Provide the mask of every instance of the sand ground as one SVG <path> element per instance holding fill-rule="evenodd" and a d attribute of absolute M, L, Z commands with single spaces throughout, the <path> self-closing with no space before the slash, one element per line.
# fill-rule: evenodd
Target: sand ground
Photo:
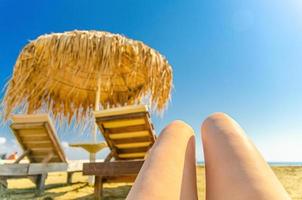
<path fill-rule="evenodd" d="M 63 184 L 66 179 L 66 173 L 51 173 L 48 177 L 46 183 L 47 184 L 45 193 L 43 195 L 39 195 L 35 194 L 34 185 L 32 182 L 26 179 L 9 180 L 8 185 L 8 190 L 0 189 L 0 199 L 19 199 L 17 200 L 25 199 L 48 200 L 55 199 L 59 200 L 68 199 L 81 199 L 79 200 L 93 199 L 93 187 L 88 186 L 86 182 L 88 177 L 83 176 L 79 173 L 74 174 L 73 180 L 73 184 L 69 185 Z M 291 196 L 293 200 L 302 200 L 302 167 L 294 167 L 273 167 L 274 171 L 288 192 Z M 105 184 L 104 195 L 104 200 L 121 200 L 125 198 L 132 185 L 126 184 L 114 184 Z M 204 199 L 205 195 L 205 172 L 203 166 L 197 167 L 198 181 L 198 191 L 199 199 Z"/>

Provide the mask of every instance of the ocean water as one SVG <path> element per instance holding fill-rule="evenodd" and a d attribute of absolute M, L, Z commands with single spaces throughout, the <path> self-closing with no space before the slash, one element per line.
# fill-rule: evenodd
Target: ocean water
<path fill-rule="evenodd" d="M 268 162 L 270 166 L 302 166 L 302 162 Z"/>
<path fill-rule="evenodd" d="M 302 162 L 269 162 L 267 163 L 271 166 L 302 166 Z M 204 165 L 204 162 L 202 161 L 198 161 L 197 164 L 200 165 Z"/>

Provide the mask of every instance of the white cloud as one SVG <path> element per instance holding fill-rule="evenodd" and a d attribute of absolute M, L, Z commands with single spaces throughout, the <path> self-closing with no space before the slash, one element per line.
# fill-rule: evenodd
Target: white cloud
<path fill-rule="evenodd" d="M 0 137 L 0 144 L 5 144 L 6 142 L 6 138 L 2 137 Z"/>
<path fill-rule="evenodd" d="M 61 142 L 61 143 L 63 147 L 64 148 L 68 148 L 69 146 L 68 142 L 64 141 Z"/>

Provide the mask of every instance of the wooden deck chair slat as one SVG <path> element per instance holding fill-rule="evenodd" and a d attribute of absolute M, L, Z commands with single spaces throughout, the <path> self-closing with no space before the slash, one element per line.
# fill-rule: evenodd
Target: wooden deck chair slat
<path fill-rule="evenodd" d="M 147 112 L 144 112 L 140 113 L 136 113 L 120 115 L 110 116 L 102 118 L 97 118 L 96 121 L 97 123 L 102 122 L 102 123 L 110 121 L 110 122 L 114 121 L 127 120 L 132 120 L 142 118 L 147 115 L 148 116 L 149 116 Z"/>
<path fill-rule="evenodd" d="M 40 148 L 44 147 L 47 148 L 51 148 L 52 146 L 53 145 L 49 142 L 41 141 L 28 141 L 27 144 L 28 148 L 30 149 L 35 147 Z"/>
<path fill-rule="evenodd" d="M 42 126 L 43 126 L 44 122 L 35 122 L 31 123 L 17 123 L 11 124 L 11 128 L 16 129 L 33 129 L 38 128 Z"/>
<path fill-rule="evenodd" d="M 31 151 L 31 155 L 47 155 L 48 153 L 53 151 L 55 149 L 52 149 L 49 151 L 45 149 L 46 150 L 40 149 L 42 150 L 31 149 L 32 153 Z"/>
<path fill-rule="evenodd" d="M 49 136 L 48 135 L 44 133 L 38 134 L 24 134 L 19 132 L 21 131 L 17 131 L 18 134 L 20 138 L 22 138 L 26 140 L 27 139 L 31 139 L 31 141 L 44 140 L 49 140 Z"/>
<path fill-rule="evenodd" d="M 134 138 L 128 137 L 130 138 L 119 139 L 115 139 L 111 141 L 116 145 L 124 144 L 133 143 L 149 142 L 150 142 L 150 137 L 140 137 Z"/>
<path fill-rule="evenodd" d="M 109 138 L 112 139 L 121 139 L 128 138 L 133 137 L 131 138 L 140 137 L 145 137 L 149 135 L 149 132 L 147 131 L 140 131 L 138 132 L 133 132 L 114 134 L 109 134 Z"/>
<path fill-rule="evenodd" d="M 49 136 L 45 134 L 44 133 L 39 135 L 40 134 L 23 134 L 19 132 L 17 133 L 19 133 L 19 137 L 24 139 L 27 140 L 35 141 L 38 140 L 49 140 Z"/>
<path fill-rule="evenodd" d="M 125 127 L 122 131 L 118 132 L 111 132 L 111 129 L 106 129 L 106 133 L 109 135 L 113 135 L 126 134 L 138 134 L 145 135 L 147 133 L 148 136 L 150 131 L 148 129 L 142 128 L 140 130 L 136 131 L 129 130 Z"/>
<path fill-rule="evenodd" d="M 19 134 L 24 135 L 29 135 L 27 134 L 32 135 L 42 135 L 40 134 L 48 135 L 46 134 L 45 134 L 45 130 L 42 126 L 42 128 L 38 127 L 40 128 L 25 129 L 19 129 Z"/>
<path fill-rule="evenodd" d="M 119 154 L 118 156 L 121 158 L 133 158 L 131 159 L 136 158 L 142 158 L 147 154 L 144 152 L 140 152 L 138 153 L 127 153 Z"/>
<path fill-rule="evenodd" d="M 145 124 L 145 123 L 144 119 L 140 118 L 140 119 L 121 120 L 118 120 L 110 122 L 104 122 L 103 125 L 104 128 L 113 128 L 128 127 L 132 126 L 141 125 Z"/>
<path fill-rule="evenodd" d="M 114 128 L 106 129 L 106 132 L 109 133 L 118 133 L 125 132 L 125 130 L 131 132 L 138 131 L 147 130 L 145 125 L 143 124 L 141 125 L 126 127 Z M 102 123 L 98 123 L 98 126 L 101 127 L 102 125 Z"/>
<path fill-rule="evenodd" d="M 145 147 L 147 146 L 143 147 L 129 148 L 124 148 L 126 149 L 122 148 L 117 150 L 118 154 L 127 153 L 132 153 L 143 152 L 147 152 L 149 148 L 149 146 Z"/>
<path fill-rule="evenodd" d="M 32 145 L 37 144 L 43 144 L 48 145 L 46 144 L 51 144 L 51 142 L 50 141 L 38 140 L 34 140 L 32 141 L 28 141 L 27 144 L 34 144 Z"/>
<path fill-rule="evenodd" d="M 22 135 L 24 136 L 19 136 L 20 139 L 25 143 L 33 141 L 45 141 L 49 140 L 49 138 L 47 135 L 37 136 L 39 135 L 35 136 L 32 136 L 28 135 L 30 136 L 26 136 Z"/>
<path fill-rule="evenodd" d="M 100 122 L 101 120 L 101 122 L 112 121 L 126 119 L 134 119 L 143 117 L 148 114 L 145 110 L 144 112 L 136 113 L 127 114 L 119 115 L 115 115 L 104 117 L 98 117 L 96 120 L 96 122 Z M 99 111 L 102 112 L 104 111 Z"/>
<path fill-rule="evenodd" d="M 147 110 L 145 106 L 127 106 L 129 107 L 124 107 L 112 109 L 103 110 L 102 112 L 95 112 L 95 118 L 102 119 L 106 118 L 107 117 L 120 116 L 133 114 L 140 113 L 145 113 Z M 128 109 L 129 108 L 131 109 Z"/>
<path fill-rule="evenodd" d="M 140 142 L 136 143 L 132 143 L 118 144 L 114 145 L 121 149 L 135 148 L 142 147 L 149 147 L 151 143 L 152 142 Z"/>

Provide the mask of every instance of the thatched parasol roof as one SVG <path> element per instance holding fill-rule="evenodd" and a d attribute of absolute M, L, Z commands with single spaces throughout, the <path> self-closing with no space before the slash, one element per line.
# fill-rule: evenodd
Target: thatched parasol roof
<path fill-rule="evenodd" d="M 96 99 L 99 99 L 100 107 L 104 108 L 135 104 L 140 103 L 144 98 L 148 97 L 153 107 L 160 111 L 166 106 L 169 99 L 172 86 L 172 70 L 166 59 L 158 52 L 139 41 L 132 40 L 120 35 L 97 31 L 72 31 L 70 32 L 58 33 L 43 35 L 32 41 L 25 46 L 21 52 L 15 64 L 13 75 L 8 84 L 6 92 L 2 103 L 4 118 L 5 120 L 9 119 L 10 115 L 18 110 L 23 109 L 25 113 L 31 113 L 38 112 L 42 110 L 50 112 L 56 117 L 66 117 L 70 120 L 74 115 L 79 120 L 87 117 L 95 107 Z M 96 96 L 99 87 L 99 95 Z"/>

